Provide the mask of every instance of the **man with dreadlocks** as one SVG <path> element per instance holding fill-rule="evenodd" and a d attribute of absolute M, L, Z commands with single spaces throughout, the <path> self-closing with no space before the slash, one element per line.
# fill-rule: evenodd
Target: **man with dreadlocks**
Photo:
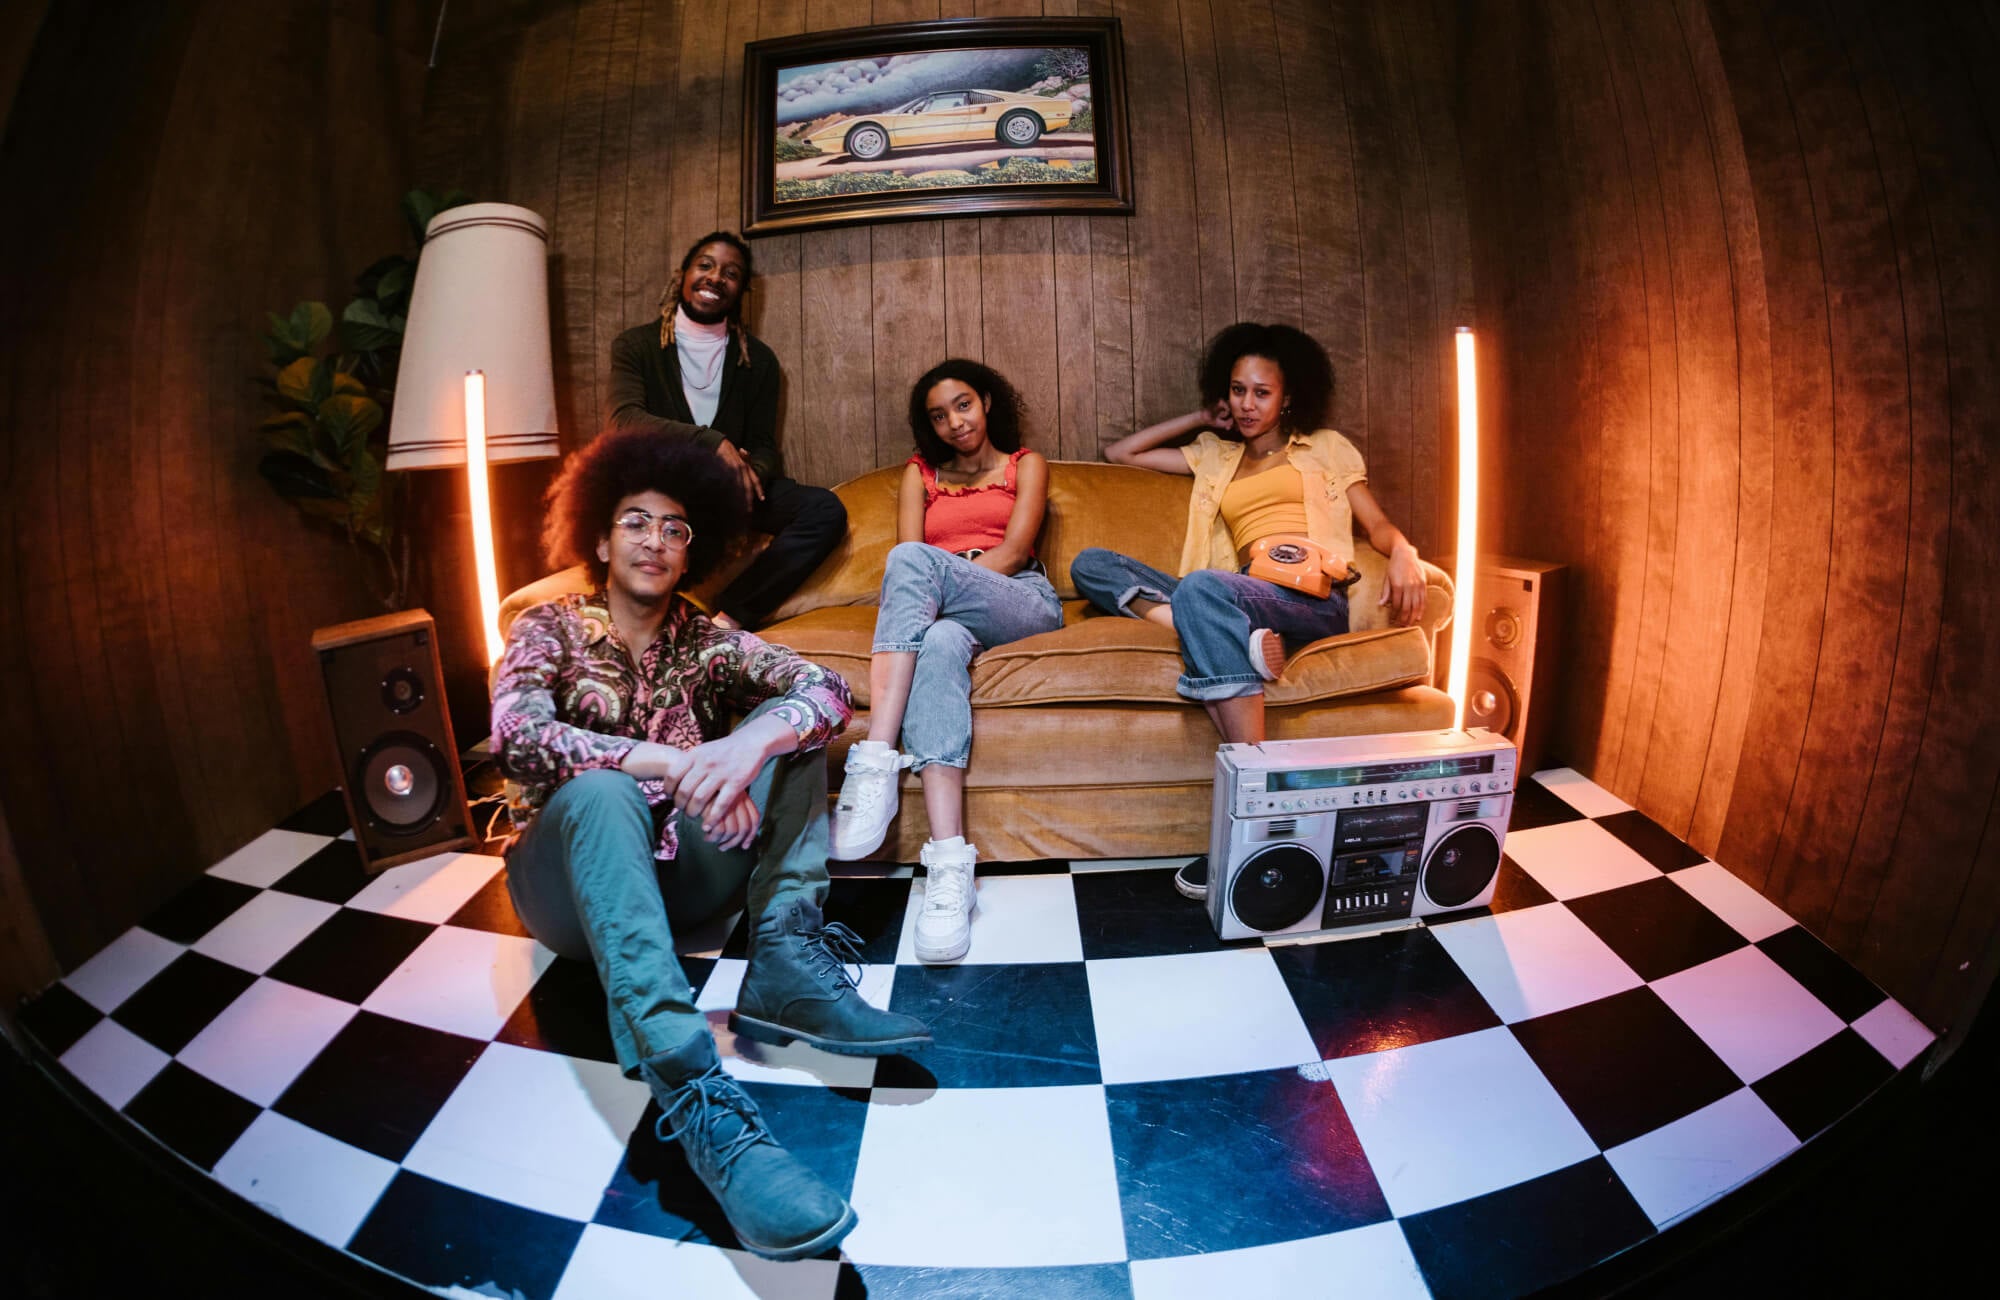
<path fill-rule="evenodd" d="M 691 439 L 717 452 L 736 475 L 751 510 L 749 527 L 772 536 L 769 546 L 718 597 L 710 616 L 722 628 L 758 627 L 838 544 L 846 530 L 846 510 L 833 492 L 785 478 L 776 438 L 779 368 L 775 354 L 744 327 L 741 313 L 753 270 L 750 248 L 733 232 L 715 231 L 701 237 L 687 252 L 662 299 L 660 319 L 621 333 L 613 344 L 609 391 L 611 429 L 643 429 Z"/>

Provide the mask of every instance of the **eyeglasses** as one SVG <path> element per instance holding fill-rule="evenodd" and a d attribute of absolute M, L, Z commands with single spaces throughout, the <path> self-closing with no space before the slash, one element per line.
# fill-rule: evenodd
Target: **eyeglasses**
<path fill-rule="evenodd" d="M 640 545 L 656 535 L 662 547 L 673 550 L 685 549 L 692 541 L 693 531 L 686 521 L 676 516 L 665 516 L 657 518 L 642 510 L 633 509 L 622 514 L 614 521 L 614 526 L 622 540 L 633 545 Z"/>

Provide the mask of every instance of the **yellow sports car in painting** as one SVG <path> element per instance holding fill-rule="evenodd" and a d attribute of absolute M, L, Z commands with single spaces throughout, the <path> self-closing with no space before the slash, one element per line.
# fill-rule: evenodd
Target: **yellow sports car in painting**
<path fill-rule="evenodd" d="M 862 115 L 831 123 L 802 138 L 827 153 L 844 152 L 864 162 L 881 158 L 892 149 L 917 150 L 936 144 L 994 140 L 1007 147 L 1023 148 L 1033 145 L 1043 134 L 1067 127 L 1073 113 L 1068 99 L 979 89 L 932 92 L 917 97 L 886 113 Z"/>

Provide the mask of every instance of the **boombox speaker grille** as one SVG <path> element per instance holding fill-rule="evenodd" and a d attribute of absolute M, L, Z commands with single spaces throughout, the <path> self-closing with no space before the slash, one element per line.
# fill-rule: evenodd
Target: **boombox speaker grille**
<path fill-rule="evenodd" d="M 1499 867 L 1501 848 L 1498 839 L 1484 825 L 1462 826 L 1443 838 L 1432 850 L 1423 866 L 1422 889 L 1434 904 L 1447 909 L 1463 906 L 1479 895 L 1493 878 Z"/>
<path fill-rule="evenodd" d="M 1324 890 L 1324 878 L 1319 860 L 1307 850 L 1291 844 L 1265 848 L 1242 864 L 1230 884 L 1230 905 L 1239 922 L 1257 931 L 1281 930 L 1300 922 L 1320 903 Z"/>

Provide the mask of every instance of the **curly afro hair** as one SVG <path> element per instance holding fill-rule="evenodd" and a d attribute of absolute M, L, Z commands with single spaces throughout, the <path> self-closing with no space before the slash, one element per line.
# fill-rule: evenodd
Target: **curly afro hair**
<path fill-rule="evenodd" d="M 988 404 L 986 423 L 988 441 L 998 450 L 1009 455 L 1020 447 L 1021 421 L 1027 405 L 1012 386 L 1001 374 L 982 364 L 965 358 L 951 358 L 929 369 L 913 386 L 909 401 L 909 422 L 919 456 L 934 467 L 944 465 L 956 458 L 956 453 L 932 428 L 927 406 L 928 393 L 938 384 L 947 380 L 958 380 L 977 392 Z"/>
<path fill-rule="evenodd" d="M 697 582 L 713 570 L 745 527 L 747 510 L 736 474 L 715 453 L 692 440 L 646 429 L 607 432 L 570 457 L 547 491 L 543 545 L 549 563 L 558 569 L 583 562 L 598 585 L 606 582 L 608 565 L 597 557 L 598 543 L 609 533 L 616 503 L 634 494 L 657 491 L 683 504 L 693 536 L 682 586 Z"/>
<path fill-rule="evenodd" d="M 1227 398 L 1233 365 L 1244 356 L 1255 356 L 1270 360 L 1279 367 L 1290 403 L 1289 428 L 1311 430 L 1322 427 L 1334 392 L 1335 378 L 1333 366 L 1322 346 L 1308 334 L 1286 325 L 1241 322 L 1222 329 L 1208 346 L 1200 373 L 1202 399 L 1205 406 Z"/>

